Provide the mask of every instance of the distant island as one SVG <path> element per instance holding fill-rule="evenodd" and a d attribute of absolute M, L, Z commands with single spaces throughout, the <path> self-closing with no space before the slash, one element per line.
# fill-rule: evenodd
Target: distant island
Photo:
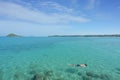
<path fill-rule="evenodd" d="M 113 34 L 109 35 L 53 35 L 47 37 L 120 37 L 120 34 Z"/>
<path fill-rule="evenodd" d="M 6 36 L 7 37 L 22 37 L 22 36 L 12 33 L 11 33 Z"/>

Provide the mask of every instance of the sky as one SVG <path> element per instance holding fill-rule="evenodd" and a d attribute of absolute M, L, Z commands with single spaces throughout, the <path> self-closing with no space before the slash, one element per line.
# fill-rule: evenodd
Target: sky
<path fill-rule="evenodd" d="M 120 34 L 120 0 L 0 0 L 0 36 L 2 36 L 6 35 L 10 33 L 13 33 L 25 36 L 38 36 L 57 35 L 78 35 L 97 34 Z"/>

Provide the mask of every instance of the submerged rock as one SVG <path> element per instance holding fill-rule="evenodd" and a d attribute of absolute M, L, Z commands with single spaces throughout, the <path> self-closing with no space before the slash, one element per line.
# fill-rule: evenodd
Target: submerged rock
<path fill-rule="evenodd" d="M 82 73 L 80 72 L 76 73 L 80 76 L 82 76 Z"/>
<path fill-rule="evenodd" d="M 43 74 L 38 73 L 34 75 L 32 79 L 30 80 L 50 80 L 51 76 L 53 76 L 53 71 L 49 70 L 51 71 L 47 71 L 43 72 Z M 37 73 L 33 71 L 32 74 Z"/>
<path fill-rule="evenodd" d="M 120 68 L 115 68 L 116 70 L 120 72 Z"/>
<path fill-rule="evenodd" d="M 92 72 L 86 72 L 86 75 L 94 78 L 99 78 L 99 75 L 96 74 Z"/>
<path fill-rule="evenodd" d="M 120 74 L 120 68 L 114 68 L 118 71 L 115 73 Z"/>
<path fill-rule="evenodd" d="M 45 71 L 44 74 L 46 76 L 52 76 L 53 75 L 53 71 L 51 70 L 49 71 Z"/>
<path fill-rule="evenodd" d="M 92 78 L 88 76 L 82 76 L 82 79 L 85 80 L 92 80 Z"/>
<path fill-rule="evenodd" d="M 57 78 L 54 80 L 66 80 L 63 78 Z"/>
<path fill-rule="evenodd" d="M 116 72 L 116 73 L 120 75 L 120 72 Z"/>
<path fill-rule="evenodd" d="M 20 75 L 19 74 L 15 74 L 14 76 L 14 80 L 20 80 Z"/>
<path fill-rule="evenodd" d="M 106 74 L 101 74 L 100 77 L 100 79 L 105 80 L 111 80 L 110 76 Z"/>
<path fill-rule="evenodd" d="M 35 74 L 31 80 L 43 80 L 44 78 L 44 76 L 40 74 Z"/>
<path fill-rule="evenodd" d="M 32 70 L 28 73 L 32 75 L 37 73 L 37 71 L 33 70 Z"/>

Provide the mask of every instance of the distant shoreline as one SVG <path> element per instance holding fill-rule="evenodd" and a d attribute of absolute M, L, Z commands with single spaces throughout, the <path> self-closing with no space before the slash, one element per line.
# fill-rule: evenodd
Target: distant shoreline
<path fill-rule="evenodd" d="M 102 34 L 104 35 L 101 34 L 99 35 L 54 35 L 42 36 L 43 37 L 120 37 L 120 34 Z M 5 36 L 0 36 L 1 37 L 42 37 L 40 36 L 23 36 L 12 33 L 9 34 Z"/>
<path fill-rule="evenodd" d="M 114 34 L 116 35 L 112 34 L 114 35 L 52 35 L 47 37 L 120 37 L 120 34 Z"/>

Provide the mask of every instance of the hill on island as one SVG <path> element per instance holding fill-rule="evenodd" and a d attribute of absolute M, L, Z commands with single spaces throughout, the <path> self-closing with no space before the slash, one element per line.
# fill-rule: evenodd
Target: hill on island
<path fill-rule="evenodd" d="M 6 36 L 8 37 L 22 37 L 22 36 L 12 33 L 11 33 Z"/>

